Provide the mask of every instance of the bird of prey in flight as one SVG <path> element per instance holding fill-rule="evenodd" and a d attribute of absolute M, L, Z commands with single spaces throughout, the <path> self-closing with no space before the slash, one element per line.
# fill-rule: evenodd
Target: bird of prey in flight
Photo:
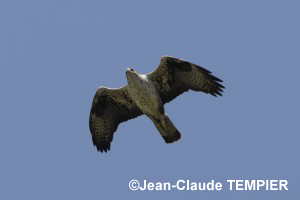
<path fill-rule="evenodd" d="M 97 90 L 93 100 L 90 113 L 89 124 L 93 142 L 98 151 L 105 152 L 110 150 L 113 135 L 119 124 L 126 121 L 137 117 L 144 114 L 151 119 L 166 143 L 172 143 L 180 139 L 181 135 L 167 115 L 164 108 L 164 104 L 168 103 L 181 94 L 190 90 L 203 92 L 215 96 L 219 95 L 222 96 L 224 86 L 219 83 L 223 81 L 212 75 L 210 71 L 192 63 L 183 60 L 168 56 L 163 56 L 160 61 L 159 65 L 156 70 L 148 74 L 143 75 L 130 68 L 126 69 L 126 75 L 128 84 L 120 88 L 116 89 L 101 87 Z"/>

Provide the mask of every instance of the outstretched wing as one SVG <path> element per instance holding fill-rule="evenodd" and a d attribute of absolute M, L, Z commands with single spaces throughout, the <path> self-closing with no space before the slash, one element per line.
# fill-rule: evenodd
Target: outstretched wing
<path fill-rule="evenodd" d="M 189 90 L 200 91 L 216 96 L 218 95 L 222 96 L 224 86 L 220 84 L 221 80 L 211 74 L 211 72 L 204 68 L 189 62 L 179 59 L 168 56 L 163 56 L 157 69 L 151 73 L 147 74 L 147 76 L 154 84 L 164 104 L 171 101 L 181 94 Z"/>
<path fill-rule="evenodd" d="M 110 89 L 102 87 L 98 89 L 93 100 L 90 115 L 89 121 L 90 131 L 91 132 L 94 145 L 98 148 L 96 149 L 101 152 L 110 150 L 110 146 L 113 139 L 113 135 L 117 128 L 119 124 L 130 119 L 137 117 L 143 114 L 140 110 L 130 98 L 127 91 L 126 86 L 119 89 Z"/>

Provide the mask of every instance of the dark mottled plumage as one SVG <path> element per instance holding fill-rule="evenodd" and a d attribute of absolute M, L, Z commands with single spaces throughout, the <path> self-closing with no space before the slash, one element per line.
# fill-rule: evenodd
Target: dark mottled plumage
<path fill-rule="evenodd" d="M 161 61 L 157 69 L 153 72 L 148 75 L 155 85 L 156 88 L 159 93 L 161 98 L 164 103 L 168 103 L 181 94 L 188 91 L 190 89 L 196 91 L 201 91 L 215 96 L 219 95 L 222 96 L 221 92 L 223 92 L 224 86 L 219 83 L 223 81 L 212 75 L 211 76 L 211 72 L 204 68 L 189 62 L 180 59 L 169 57 L 162 57 Z"/>
<path fill-rule="evenodd" d="M 181 94 L 189 90 L 200 91 L 216 96 L 222 94 L 224 86 L 220 84 L 221 80 L 212 75 L 211 72 L 201 67 L 186 61 L 168 56 L 162 57 L 158 68 L 153 72 L 146 75 L 140 75 L 132 69 L 127 70 L 127 78 L 130 84 L 118 89 L 111 89 L 102 87 L 97 90 L 92 105 L 89 123 L 93 141 L 98 151 L 107 152 L 110 148 L 114 133 L 120 123 L 139 116 L 145 114 L 152 120 L 164 139 L 166 143 L 171 143 L 180 139 L 181 135 L 164 111 L 163 104 L 168 103 Z M 151 98 L 157 94 L 159 97 Z M 137 90 L 138 86 L 143 88 Z"/>
<path fill-rule="evenodd" d="M 90 131 L 92 134 L 93 143 L 97 148 L 97 150 L 102 152 L 110 150 L 110 144 L 113 138 L 113 134 L 116 130 L 119 124 L 130 119 L 137 117 L 143 114 L 130 98 L 126 89 L 126 85 L 122 88 L 118 89 L 110 89 L 102 87 L 99 88 L 96 93 L 92 105 L 89 121 Z"/>

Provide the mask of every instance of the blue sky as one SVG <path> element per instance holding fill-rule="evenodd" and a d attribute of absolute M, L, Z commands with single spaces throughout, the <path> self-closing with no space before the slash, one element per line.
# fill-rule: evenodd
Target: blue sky
<path fill-rule="evenodd" d="M 299 93 L 300 55 L 299 1 L 293 1 L 109 1 L 97 1 L 59 0 L 45 1 L 29 0 L 25 1 L 1 0 L 0 5 L 0 64 L 1 118 L 0 151 L 0 199 L 167 199 L 299 199 L 300 162 Z M 108 154 L 99 154 L 92 144 L 88 126 L 88 121 L 91 103 L 98 86 L 119 87 L 126 84 L 125 69 L 130 66 L 142 74 L 155 70 L 162 55 L 169 55 L 191 61 L 208 69 L 224 81 L 226 88 L 223 97 L 216 98 L 202 93 L 191 92 L 183 95 L 165 106 L 167 113 L 182 134 L 182 139 L 174 144 L 166 145 L 152 122 L 144 116 L 120 125 L 115 135 L 111 150 Z M 223 184 L 222 191 L 131 191 L 127 185 L 132 179 L 156 182 L 175 182 L 181 179 L 199 182 L 217 181 Z M 228 179 L 288 180 L 288 191 L 230 191 L 226 183 Z"/>

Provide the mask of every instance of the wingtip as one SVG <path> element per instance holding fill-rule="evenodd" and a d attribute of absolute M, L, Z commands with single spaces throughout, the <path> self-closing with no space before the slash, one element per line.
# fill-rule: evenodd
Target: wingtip
<path fill-rule="evenodd" d="M 222 96 L 224 95 L 221 93 L 223 91 L 214 90 L 216 91 L 210 92 L 211 95 L 215 97 Z"/>
<path fill-rule="evenodd" d="M 108 144 L 104 144 L 106 145 L 101 144 L 103 145 L 99 144 L 93 144 L 95 145 L 98 152 L 104 153 L 108 153 L 110 150 L 111 144 L 110 143 Z"/>
<path fill-rule="evenodd" d="M 217 97 L 217 95 L 213 92 L 209 93 L 215 97 Z"/>
<path fill-rule="evenodd" d="M 215 91 L 216 94 L 220 96 L 222 96 L 222 93 L 218 91 Z"/>

